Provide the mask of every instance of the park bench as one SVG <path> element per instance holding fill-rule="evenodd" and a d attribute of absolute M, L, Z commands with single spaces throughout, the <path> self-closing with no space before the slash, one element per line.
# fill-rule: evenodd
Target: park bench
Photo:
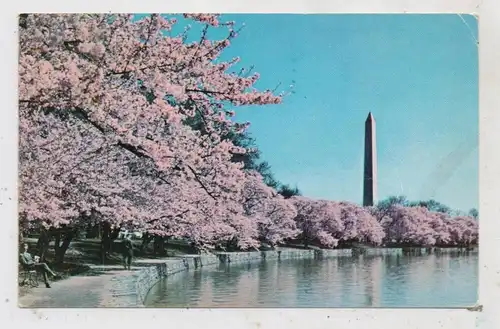
<path fill-rule="evenodd" d="M 22 259 L 20 259 L 21 264 L 19 268 L 19 274 L 23 280 L 19 282 L 20 286 L 22 286 L 27 285 L 31 287 L 38 287 L 39 285 L 38 276 L 39 274 L 35 267 L 23 263 Z"/>
<path fill-rule="evenodd" d="M 38 287 L 39 285 L 38 276 L 38 272 L 33 268 L 21 268 L 19 273 L 22 278 L 22 281 L 20 281 L 20 286 L 29 285 L 27 286 L 34 287 Z"/>

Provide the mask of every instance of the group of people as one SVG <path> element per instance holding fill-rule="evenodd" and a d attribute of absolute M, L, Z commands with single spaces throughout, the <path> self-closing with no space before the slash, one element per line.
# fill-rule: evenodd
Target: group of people
<path fill-rule="evenodd" d="M 31 253 L 28 252 L 28 244 L 25 242 L 23 246 L 24 250 L 20 255 L 20 260 L 22 265 L 25 270 L 34 270 L 41 274 L 42 274 L 45 285 L 47 288 L 51 288 L 49 280 L 49 275 L 53 278 L 59 278 L 60 275 L 56 273 L 44 262 L 40 262 L 37 256 L 33 257 Z M 123 264 L 124 268 L 130 270 L 133 256 L 133 246 L 130 235 L 129 235 L 124 238 L 122 252 L 123 258 Z"/>

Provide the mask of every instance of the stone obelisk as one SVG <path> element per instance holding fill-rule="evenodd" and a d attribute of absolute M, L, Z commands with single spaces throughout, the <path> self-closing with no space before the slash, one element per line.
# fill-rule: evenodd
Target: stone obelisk
<path fill-rule="evenodd" d="M 375 120 L 371 112 L 370 112 L 365 122 L 365 142 L 363 188 L 363 206 L 373 206 L 377 201 L 377 165 L 376 142 L 376 125 Z"/>

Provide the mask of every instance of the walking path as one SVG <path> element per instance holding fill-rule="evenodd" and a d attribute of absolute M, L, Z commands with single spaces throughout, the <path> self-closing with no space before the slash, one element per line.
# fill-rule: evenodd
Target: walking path
<path fill-rule="evenodd" d="M 19 307 L 34 308 L 88 308 L 111 307 L 137 307 L 137 302 L 135 292 L 135 280 L 138 270 L 145 266 L 152 265 L 163 262 L 176 261 L 176 259 L 168 258 L 170 259 L 140 259 L 135 261 L 131 271 L 124 270 L 122 266 L 116 265 L 91 265 L 91 270 L 87 273 L 81 275 L 73 276 L 67 279 L 51 283 L 52 288 L 46 288 L 42 280 L 39 287 L 34 288 L 25 295 L 19 298 L 18 303 Z"/>

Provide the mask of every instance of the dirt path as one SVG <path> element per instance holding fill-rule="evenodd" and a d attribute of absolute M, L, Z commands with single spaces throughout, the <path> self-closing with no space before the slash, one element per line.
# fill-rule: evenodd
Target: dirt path
<path fill-rule="evenodd" d="M 137 307 L 137 301 L 135 283 L 138 270 L 146 266 L 150 266 L 159 263 L 177 261 L 176 257 L 166 259 L 139 259 L 135 261 L 131 271 L 124 270 L 120 265 L 91 265 L 91 270 L 87 273 L 81 275 L 73 276 L 63 280 L 51 283 L 52 288 L 46 288 L 42 280 L 39 287 L 33 289 L 25 295 L 19 298 L 18 303 L 19 307 L 32 308 L 85 308 L 108 307 Z"/>
<path fill-rule="evenodd" d="M 134 273 L 139 267 L 135 268 L 131 271 L 125 271 L 121 268 L 116 266 L 94 266 L 89 274 L 78 276 L 73 276 L 67 279 L 51 283 L 52 288 L 46 288 L 41 281 L 40 286 L 32 289 L 29 293 L 19 298 L 19 306 L 31 308 L 44 308 L 85 307 L 105 307 L 109 305 L 115 292 L 113 289 L 117 282 L 115 281 L 133 281 Z"/>

